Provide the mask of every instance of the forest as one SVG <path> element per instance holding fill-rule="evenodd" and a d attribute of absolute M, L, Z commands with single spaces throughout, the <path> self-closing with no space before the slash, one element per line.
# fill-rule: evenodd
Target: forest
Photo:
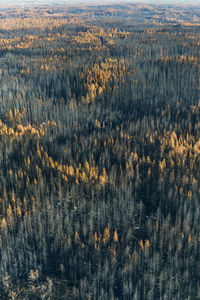
<path fill-rule="evenodd" d="M 200 124 L 200 7 L 185 6 L 132 4 L 81 6 L 49 4 L 11 7 L 0 6 L 0 299 L 10 299 L 133 300 L 196 300 L 200 299 Z"/>

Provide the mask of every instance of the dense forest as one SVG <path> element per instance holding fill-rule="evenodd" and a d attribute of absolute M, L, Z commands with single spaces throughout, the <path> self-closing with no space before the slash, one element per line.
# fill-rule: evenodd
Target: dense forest
<path fill-rule="evenodd" d="M 34 299 L 113 300 L 200 299 L 200 149 L 200 9 L 191 7 L 131 4 L 113 5 L 103 6 L 88 6 L 74 7 L 64 6 L 0 7 L 0 299 Z"/>

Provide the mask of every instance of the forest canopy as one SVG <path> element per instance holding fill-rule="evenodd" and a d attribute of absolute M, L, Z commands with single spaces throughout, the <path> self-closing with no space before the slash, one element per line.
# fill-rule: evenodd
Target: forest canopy
<path fill-rule="evenodd" d="M 114 299 L 200 299 L 200 266 L 199 261 L 200 239 L 200 184 L 200 55 L 200 7 L 184 6 L 137 4 L 111 4 L 90 6 L 48 5 L 37 5 L 10 7 L 0 7 L 0 257 L 0 299 Z"/>

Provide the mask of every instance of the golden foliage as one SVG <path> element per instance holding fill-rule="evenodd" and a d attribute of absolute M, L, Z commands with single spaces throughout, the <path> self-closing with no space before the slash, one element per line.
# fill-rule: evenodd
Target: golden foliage
<path fill-rule="evenodd" d="M 7 227 L 7 222 L 5 218 L 2 218 L 1 223 L 1 231 L 5 230 Z"/>
<path fill-rule="evenodd" d="M 98 237 L 96 232 L 95 231 L 94 237 L 94 241 L 97 242 L 98 241 Z"/>
<path fill-rule="evenodd" d="M 188 239 L 188 244 L 192 243 L 191 242 L 191 234 L 189 234 Z"/>
<path fill-rule="evenodd" d="M 81 79 L 83 80 L 85 91 L 86 89 L 86 94 L 82 96 L 82 101 L 87 103 L 94 102 L 95 99 L 99 96 L 107 89 L 109 90 L 117 88 L 120 81 L 124 81 L 126 74 L 125 62 L 122 60 L 118 61 L 117 59 L 110 58 L 104 60 L 106 61 L 102 62 L 96 63 L 90 68 L 86 66 L 84 71 L 81 75 Z M 96 121 L 95 125 L 100 128 L 100 123 L 96 119 Z"/>
<path fill-rule="evenodd" d="M 118 234 L 116 228 L 115 230 L 113 240 L 114 242 L 118 242 L 119 238 L 118 240 Z"/>
<path fill-rule="evenodd" d="M 142 250 L 144 250 L 144 247 L 143 240 L 140 240 L 139 244 Z"/>
<path fill-rule="evenodd" d="M 77 231 L 75 231 L 75 241 L 79 241 L 80 239 L 79 235 Z"/>
<path fill-rule="evenodd" d="M 145 248 L 148 248 L 150 245 L 149 240 L 145 240 Z"/>
<path fill-rule="evenodd" d="M 13 216 L 12 208 L 10 204 L 9 203 L 7 210 L 7 216 L 8 218 L 12 218 Z"/>
<path fill-rule="evenodd" d="M 20 218 L 21 217 L 22 213 L 21 209 L 18 205 L 17 210 L 17 214 Z"/>
<path fill-rule="evenodd" d="M 108 227 L 106 228 L 105 228 L 103 236 L 103 241 L 105 245 L 106 241 L 107 243 L 110 238 L 110 232 Z"/>

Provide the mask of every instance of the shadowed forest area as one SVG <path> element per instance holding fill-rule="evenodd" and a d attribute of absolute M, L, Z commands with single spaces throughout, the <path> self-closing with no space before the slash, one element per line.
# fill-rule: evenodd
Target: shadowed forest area
<path fill-rule="evenodd" d="M 183 6 L 131 4 L 116 5 L 74 7 L 57 5 L 8 8 L 0 7 L 0 299 L 44 299 L 111 300 L 200 299 L 200 265 L 199 261 L 200 245 L 200 93 L 200 8 Z"/>

